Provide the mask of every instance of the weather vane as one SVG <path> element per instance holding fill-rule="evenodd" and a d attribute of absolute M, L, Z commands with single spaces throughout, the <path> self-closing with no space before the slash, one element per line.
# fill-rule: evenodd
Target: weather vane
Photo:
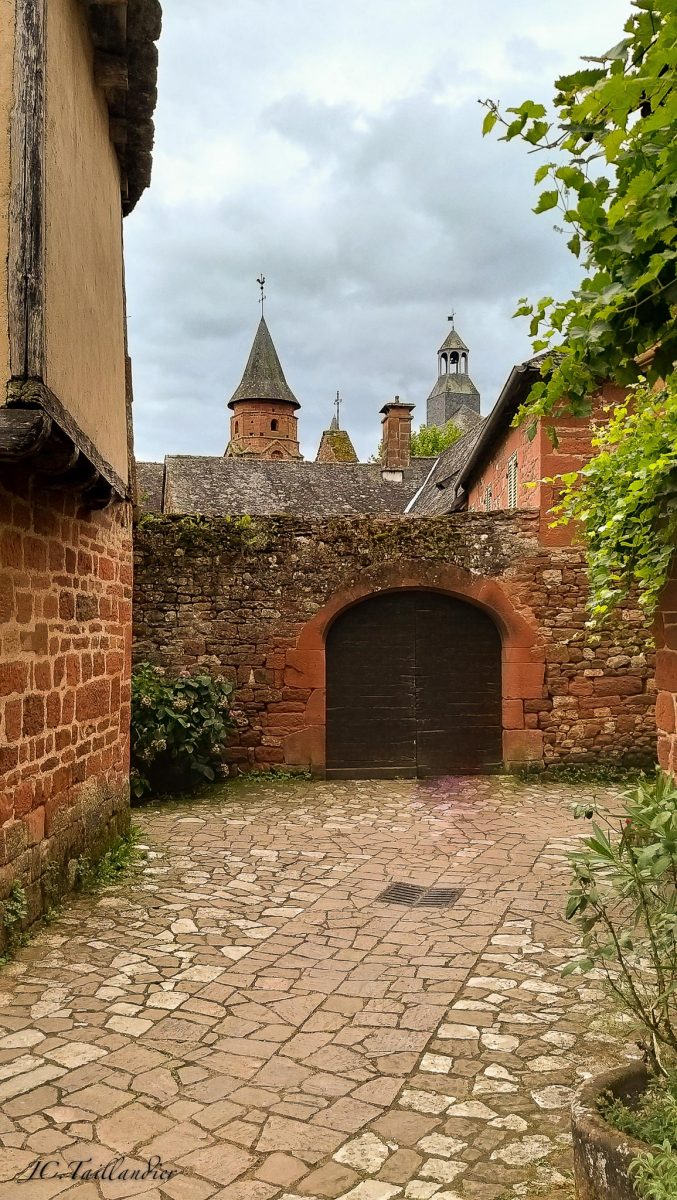
<path fill-rule="evenodd" d="M 340 397 L 340 393 L 337 389 L 336 398 L 334 404 L 336 411 L 336 420 L 337 428 L 341 427 L 340 426 L 340 407 L 343 402 L 342 398 Z"/>
<path fill-rule="evenodd" d="M 448 321 L 451 322 L 452 326 L 452 330 L 454 330 L 455 313 L 456 312 L 452 310 L 452 314 L 448 317 Z"/>
<path fill-rule="evenodd" d="M 261 293 L 259 302 L 261 306 L 261 313 L 263 318 L 264 302 L 266 298 L 264 291 L 265 285 L 265 277 L 262 272 L 260 276 L 261 277 L 257 278 L 257 282 L 260 288 Z"/>

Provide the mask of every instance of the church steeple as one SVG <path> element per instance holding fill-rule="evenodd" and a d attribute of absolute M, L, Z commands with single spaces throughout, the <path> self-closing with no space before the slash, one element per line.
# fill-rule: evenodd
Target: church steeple
<path fill-rule="evenodd" d="M 282 367 L 265 320 L 262 315 L 242 378 L 228 405 L 232 412 L 230 441 L 225 453 L 227 457 L 250 457 L 266 459 L 297 459 L 301 457 L 299 449 L 296 412 L 301 406 L 286 381 Z"/>
<path fill-rule="evenodd" d="M 443 426 L 450 420 L 454 420 L 466 431 L 480 420 L 480 395 L 468 372 L 469 349 L 454 327 L 452 318 L 452 328 L 438 350 L 438 378 L 427 400 L 427 425 Z"/>

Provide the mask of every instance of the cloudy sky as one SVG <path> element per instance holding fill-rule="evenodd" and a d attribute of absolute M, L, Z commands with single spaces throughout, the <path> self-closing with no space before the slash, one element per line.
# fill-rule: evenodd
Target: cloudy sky
<path fill-rule="evenodd" d="M 535 158 L 521 146 L 481 138 L 479 97 L 515 104 L 526 98 L 549 99 L 556 75 L 576 67 L 580 55 L 600 53 L 618 40 L 630 4 L 623 0 L 476 0 L 213 0 L 164 0 L 154 178 L 150 189 L 126 224 L 130 340 L 134 364 L 136 449 L 139 458 L 161 459 L 166 453 L 222 454 L 228 438 L 227 402 L 239 381 L 259 319 L 257 275 L 267 277 L 266 317 L 290 385 L 301 402 L 300 433 L 304 455 L 313 458 L 338 388 L 344 398 L 342 418 L 362 458 L 373 452 L 379 440 L 379 407 L 396 393 L 416 404 L 415 424 L 425 420 L 425 400 L 436 376 L 436 353 L 453 307 L 457 328 L 471 348 L 470 369 L 488 412 L 513 364 L 530 351 L 524 323 L 510 319 L 520 295 L 563 294 L 575 281 L 575 266 L 549 216 L 533 216 Z"/>

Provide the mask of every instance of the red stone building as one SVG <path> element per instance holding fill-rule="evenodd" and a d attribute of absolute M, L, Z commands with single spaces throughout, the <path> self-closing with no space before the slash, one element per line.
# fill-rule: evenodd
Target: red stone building
<path fill-rule="evenodd" d="M 230 440 L 225 453 L 227 457 L 251 458 L 289 461 L 300 458 L 296 413 L 300 405 L 287 383 L 274 345 L 264 318 L 262 316 L 242 379 L 228 404 L 232 414 L 230 425 Z"/>
<path fill-rule="evenodd" d="M 0 369 L 4 372 L 0 421 L 0 901 L 15 882 L 24 888 L 32 918 L 59 893 L 80 854 L 97 852 L 128 823 L 128 783 L 132 573 L 132 523 L 129 431 L 131 391 L 127 353 L 121 222 L 149 184 L 160 13 L 158 0 L 0 0 Z"/>

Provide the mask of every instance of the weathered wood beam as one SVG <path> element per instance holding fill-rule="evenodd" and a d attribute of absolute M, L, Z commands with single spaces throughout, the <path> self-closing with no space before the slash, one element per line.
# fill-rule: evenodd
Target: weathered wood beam
<path fill-rule="evenodd" d="M 17 7 L 14 62 L 15 95 L 10 130 L 11 180 L 9 215 L 8 325 L 9 329 L 10 371 L 13 377 L 43 376 L 44 363 L 44 276 L 43 213 L 46 46 L 45 39 L 45 0 L 24 0 Z"/>
<path fill-rule="evenodd" d="M 49 438 L 52 431 L 52 421 L 43 411 L 32 409 L 23 410 L 1 406 L 0 411 L 0 463 L 18 463 L 38 454 Z"/>

